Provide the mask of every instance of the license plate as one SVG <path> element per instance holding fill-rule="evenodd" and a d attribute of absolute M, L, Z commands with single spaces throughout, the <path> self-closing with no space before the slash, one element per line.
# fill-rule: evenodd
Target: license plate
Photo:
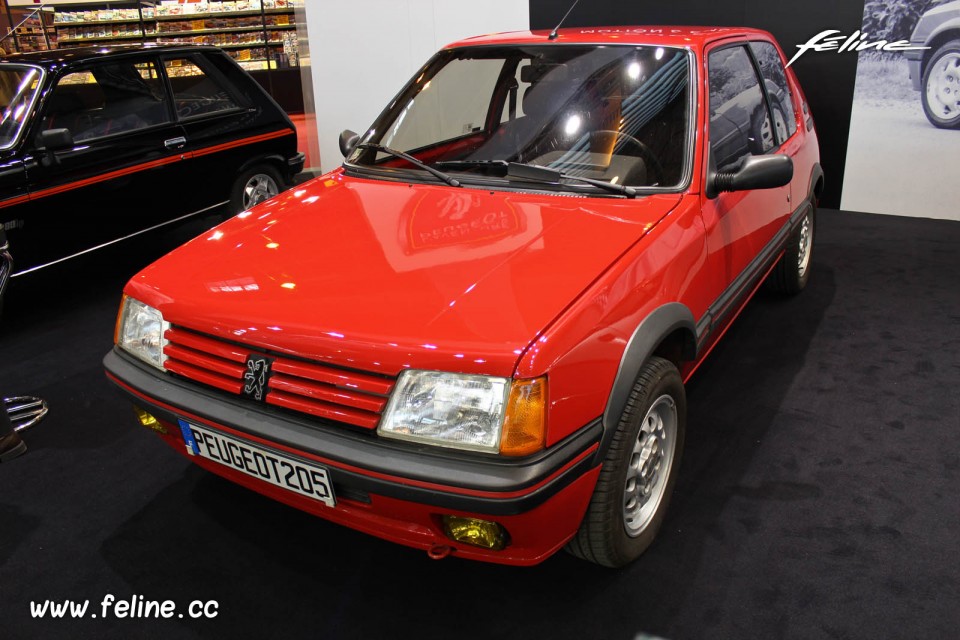
<path fill-rule="evenodd" d="M 317 500 L 331 507 L 336 504 L 331 482 L 326 469 L 313 463 L 184 421 L 179 420 L 188 453 L 205 458 L 298 494 Z"/>

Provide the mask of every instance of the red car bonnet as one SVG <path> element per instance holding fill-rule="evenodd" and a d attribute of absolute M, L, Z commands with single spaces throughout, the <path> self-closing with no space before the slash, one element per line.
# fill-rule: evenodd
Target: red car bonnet
<path fill-rule="evenodd" d="M 521 352 L 563 309 L 618 257 L 679 203 L 680 195 L 660 195 L 631 199 L 570 197 L 567 193 L 524 193 L 355 179 L 336 174 L 296 188 L 207 232 L 143 270 L 126 286 L 126 293 L 161 310 L 166 321 L 225 339 L 363 370 L 394 375 L 406 367 L 510 375 Z"/>

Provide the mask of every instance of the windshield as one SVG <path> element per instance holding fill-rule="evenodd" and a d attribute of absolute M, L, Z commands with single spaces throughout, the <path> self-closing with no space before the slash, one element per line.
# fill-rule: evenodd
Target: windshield
<path fill-rule="evenodd" d="M 42 74 L 40 69 L 31 67 L 4 65 L 0 67 L 0 149 L 6 149 L 12 147 L 17 140 L 31 111 L 32 106 L 41 84 Z"/>
<path fill-rule="evenodd" d="M 489 175 L 496 161 L 546 166 L 563 174 L 634 187 L 678 188 L 686 181 L 690 115 L 689 96 L 690 73 L 688 53 L 684 49 L 647 46 L 523 46 L 461 48 L 438 53 L 380 117 L 362 140 L 406 153 L 469 181 L 471 173 Z M 416 170 L 407 162 L 368 145 L 357 149 L 347 160 L 354 166 Z"/>

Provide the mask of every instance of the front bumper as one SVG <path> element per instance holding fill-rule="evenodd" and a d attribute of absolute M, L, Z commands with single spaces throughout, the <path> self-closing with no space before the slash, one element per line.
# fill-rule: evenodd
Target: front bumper
<path fill-rule="evenodd" d="M 903 52 L 903 55 L 906 60 L 913 89 L 920 92 L 922 88 L 922 62 L 924 51 L 916 50 L 908 50 Z M 914 46 L 922 46 L 922 43 L 918 44 L 910 43 Z"/>
<path fill-rule="evenodd" d="M 324 518 L 402 544 L 428 550 L 442 545 L 452 548 L 455 555 L 501 563 L 524 565 L 539 563 L 564 545 L 575 533 L 592 494 L 599 470 L 595 460 L 602 430 L 599 419 L 548 450 L 526 458 L 513 460 L 479 454 L 469 454 L 386 440 L 295 414 L 248 402 L 154 372 L 115 349 L 103 359 L 107 374 L 137 405 L 156 416 L 169 432 L 161 437 L 185 456 L 186 446 L 177 424 L 179 418 L 317 463 L 327 469 L 339 502 L 333 508 L 254 478 L 228 466 L 191 456 L 200 466 L 275 499 Z M 507 529 L 512 543 L 500 552 L 455 543 L 444 535 L 439 517 L 446 514 L 468 516 L 497 521 Z"/>

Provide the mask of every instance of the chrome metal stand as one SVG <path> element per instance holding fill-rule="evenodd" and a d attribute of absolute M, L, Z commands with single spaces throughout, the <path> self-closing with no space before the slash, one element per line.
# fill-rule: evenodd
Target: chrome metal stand
<path fill-rule="evenodd" d="M 3 403 L 15 431 L 19 432 L 34 426 L 38 423 L 47 415 L 49 408 L 45 400 L 31 396 L 16 396 L 9 398 L 4 398 Z"/>

